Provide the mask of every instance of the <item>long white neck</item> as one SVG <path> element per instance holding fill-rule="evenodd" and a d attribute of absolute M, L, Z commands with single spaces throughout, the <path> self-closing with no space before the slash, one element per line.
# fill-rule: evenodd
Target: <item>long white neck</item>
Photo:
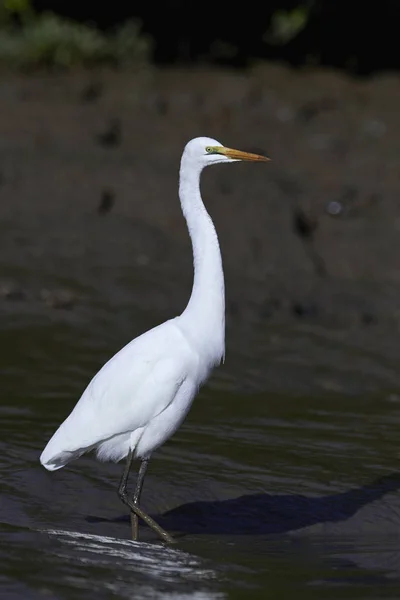
<path fill-rule="evenodd" d="M 186 308 L 179 318 L 182 326 L 195 345 L 209 357 L 212 363 L 217 364 L 224 358 L 225 348 L 225 301 L 224 278 L 221 254 L 217 234 L 212 221 L 203 203 L 200 192 L 200 175 L 201 169 L 194 170 L 191 164 L 187 165 L 183 159 L 181 164 L 179 192 L 182 210 L 187 224 L 192 243 L 194 266 L 194 278 L 191 296 Z"/>

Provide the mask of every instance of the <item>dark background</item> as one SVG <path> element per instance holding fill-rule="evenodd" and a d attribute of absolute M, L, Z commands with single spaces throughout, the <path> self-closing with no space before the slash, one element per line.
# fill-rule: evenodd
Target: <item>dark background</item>
<path fill-rule="evenodd" d="M 271 0 L 261 3 L 193 2 L 185 0 L 171 0 L 160 3 L 115 1 L 111 3 L 98 3 L 45 0 L 36 0 L 32 4 L 37 11 L 49 10 L 80 21 L 93 23 L 103 29 L 111 28 L 131 17 L 141 18 L 144 30 L 154 38 L 154 59 L 157 64 L 186 63 L 204 61 L 228 64 L 237 67 L 245 66 L 255 58 L 284 60 L 295 66 L 311 61 L 315 64 L 334 66 L 361 75 L 366 75 L 382 69 L 398 69 L 400 65 L 399 39 L 400 7 L 398 0 L 383 0 L 379 2 L 366 2 L 343 0 L 315 0 L 307 3 L 296 0 Z M 306 26 L 291 39 L 278 43 L 270 43 L 265 40 L 265 33 L 271 25 L 271 19 L 277 11 L 290 11 L 298 7 L 305 9 L 307 16 Z M 233 55 L 221 56 L 211 50 L 215 41 L 222 41 L 231 44 L 234 49 Z"/>

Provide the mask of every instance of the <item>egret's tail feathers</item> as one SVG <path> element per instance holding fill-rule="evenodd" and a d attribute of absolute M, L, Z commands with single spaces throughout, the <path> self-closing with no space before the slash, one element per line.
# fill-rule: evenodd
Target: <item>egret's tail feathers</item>
<path fill-rule="evenodd" d="M 40 457 L 40 462 L 46 469 L 50 471 L 54 471 L 59 469 L 65 466 L 69 462 L 78 458 L 85 452 L 81 450 L 72 452 L 68 451 L 62 451 L 52 455 L 47 451 L 47 447 L 43 452 Z"/>
<path fill-rule="evenodd" d="M 76 426 L 76 420 L 72 419 L 73 411 L 70 416 L 64 421 L 49 440 L 40 457 L 41 464 L 49 471 L 53 471 L 61 468 L 73 460 L 77 459 L 85 453 L 91 451 L 95 445 L 91 431 L 86 422 L 81 423 L 80 428 Z"/>
<path fill-rule="evenodd" d="M 117 462 L 127 455 L 131 446 L 132 440 L 132 434 L 128 432 L 82 447 L 66 449 L 60 449 L 60 443 L 55 434 L 43 451 L 40 457 L 41 464 L 49 471 L 54 471 L 63 467 L 68 463 L 97 448 L 97 458 L 102 461 L 110 461 Z M 134 440 L 140 435 L 141 430 L 137 430 Z"/>

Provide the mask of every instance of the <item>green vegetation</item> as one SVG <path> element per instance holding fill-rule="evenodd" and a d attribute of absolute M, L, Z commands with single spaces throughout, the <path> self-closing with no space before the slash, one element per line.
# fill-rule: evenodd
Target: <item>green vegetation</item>
<path fill-rule="evenodd" d="M 307 3 L 301 4 L 291 10 L 276 10 L 272 16 L 270 25 L 264 37 L 264 41 L 273 45 L 285 45 L 293 39 L 304 29 L 308 22 L 313 5 L 312 0 Z"/>
<path fill-rule="evenodd" d="M 51 13 L 36 14 L 32 8 L 29 0 L 0 0 L 0 65 L 22 68 L 53 67 L 66 69 L 77 66 L 88 66 L 105 63 L 118 65 L 148 61 L 151 49 L 150 40 L 141 32 L 139 24 L 133 20 L 127 22 L 112 33 L 106 34 L 93 27 L 68 20 Z"/>

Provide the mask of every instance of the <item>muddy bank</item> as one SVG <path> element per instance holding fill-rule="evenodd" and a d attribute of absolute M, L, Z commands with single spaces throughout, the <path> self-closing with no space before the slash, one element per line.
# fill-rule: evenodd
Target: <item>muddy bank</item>
<path fill-rule="evenodd" d="M 295 71 L 269 64 L 244 74 L 215 70 L 175 70 L 132 72 L 83 72 L 66 75 L 2 75 L 0 98 L 0 153 L 1 309 L 17 317 L 32 310 L 44 315 L 70 311 L 103 293 L 115 309 L 142 307 L 162 319 L 180 312 L 189 294 L 192 275 L 190 245 L 177 198 L 177 176 L 180 154 L 187 139 L 199 135 L 213 136 L 227 145 L 265 152 L 273 159 L 267 166 L 240 164 L 206 170 L 203 177 L 203 195 L 220 237 L 227 280 L 228 332 L 234 339 L 242 321 L 266 328 L 272 322 L 300 322 L 324 327 L 363 344 L 380 344 L 392 358 L 397 352 L 397 330 L 400 317 L 400 238 L 399 113 L 400 79 L 391 73 L 360 82 L 329 71 Z M 141 292 L 132 298 L 131 289 L 137 281 Z"/>

